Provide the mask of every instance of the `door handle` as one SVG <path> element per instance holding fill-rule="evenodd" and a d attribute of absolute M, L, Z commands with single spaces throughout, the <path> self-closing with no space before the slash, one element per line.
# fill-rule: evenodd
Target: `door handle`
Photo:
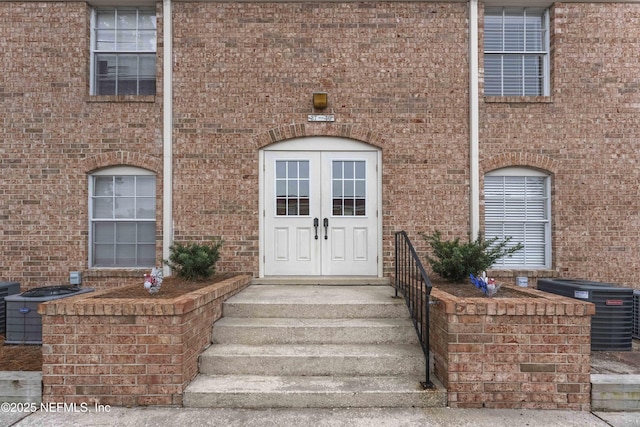
<path fill-rule="evenodd" d="M 318 240 L 318 232 L 319 220 L 318 218 L 314 218 L 313 223 L 315 230 L 315 239 Z"/>
<path fill-rule="evenodd" d="M 329 223 L 328 218 L 324 218 L 323 220 L 323 224 L 325 231 L 324 239 L 327 240 L 328 238 L 328 225 Z"/>

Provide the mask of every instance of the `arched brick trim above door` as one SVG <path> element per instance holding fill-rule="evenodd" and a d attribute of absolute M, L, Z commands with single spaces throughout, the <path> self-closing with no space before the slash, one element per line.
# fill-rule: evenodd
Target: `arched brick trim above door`
<path fill-rule="evenodd" d="M 381 149 L 385 146 L 385 140 L 379 133 L 364 126 L 349 124 L 303 123 L 294 123 L 289 125 L 284 125 L 256 135 L 255 140 L 258 150 L 270 145 L 282 141 L 294 138 L 313 136 L 330 136 L 346 138 L 366 143 Z"/>
<path fill-rule="evenodd" d="M 82 170 L 87 173 L 106 167 L 123 165 L 121 166 L 133 166 L 143 168 L 154 172 L 158 174 L 161 172 L 161 159 L 157 157 L 151 156 L 141 153 L 137 153 L 125 151 L 113 151 L 86 158 L 82 163 Z"/>
<path fill-rule="evenodd" d="M 550 157 L 543 155 L 531 153 L 511 153 L 506 153 L 481 161 L 481 174 L 483 175 L 491 171 L 507 167 L 528 167 L 538 169 L 552 174 L 556 173 L 558 166 L 558 162 Z"/>

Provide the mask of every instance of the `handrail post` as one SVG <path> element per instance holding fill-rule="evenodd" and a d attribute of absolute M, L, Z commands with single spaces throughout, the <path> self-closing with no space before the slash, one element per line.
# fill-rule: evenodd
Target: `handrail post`
<path fill-rule="evenodd" d="M 397 296 L 400 289 L 405 299 L 425 357 L 426 369 L 426 379 L 422 384 L 425 389 L 435 387 L 430 378 L 430 373 L 429 306 L 429 297 L 432 285 L 412 244 L 406 232 L 400 231 L 395 233 L 395 291 Z"/>
<path fill-rule="evenodd" d="M 399 267 L 398 258 L 399 254 L 398 241 L 399 237 L 396 233 L 394 237 L 395 239 L 394 244 L 395 260 L 395 277 L 394 275 L 395 281 L 395 298 L 399 297 L 398 296 L 399 276 Z"/>

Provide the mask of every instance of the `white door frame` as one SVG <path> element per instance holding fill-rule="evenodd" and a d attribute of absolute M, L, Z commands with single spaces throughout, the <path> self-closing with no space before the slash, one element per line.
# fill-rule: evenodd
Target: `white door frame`
<path fill-rule="evenodd" d="M 377 237 L 377 277 L 382 278 L 383 272 L 382 247 L 382 153 L 380 149 L 365 143 L 345 138 L 325 136 L 314 136 L 310 137 L 302 137 L 275 143 L 259 150 L 259 277 L 264 279 L 265 252 L 265 151 L 285 151 L 289 152 L 302 151 L 313 151 L 332 152 L 349 151 L 353 152 L 362 151 L 375 152 L 377 156 L 377 171 L 376 175 L 377 195 L 376 217 Z"/>

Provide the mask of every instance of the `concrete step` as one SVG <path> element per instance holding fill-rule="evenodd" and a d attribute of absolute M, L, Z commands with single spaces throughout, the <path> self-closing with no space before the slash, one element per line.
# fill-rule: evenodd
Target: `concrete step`
<path fill-rule="evenodd" d="M 324 276 L 281 276 L 277 277 L 255 278 L 251 281 L 251 285 L 308 285 L 337 286 L 341 287 L 348 286 L 379 286 L 383 285 L 390 286 L 391 282 L 389 278 L 381 278 L 369 276 L 332 276 L 328 277 Z"/>
<path fill-rule="evenodd" d="M 354 282 L 347 286 L 337 286 L 328 282 L 280 285 L 267 281 L 262 284 L 254 284 L 223 303 L 223 317 L 213 325 L 212 344 L 200 357 L 200 373 L 185 391 L 183 402 L 185 407 L 239 408 L 317 408 L 372 407 L 442 407 L 446 405 L 446 392 L 440 384 L 435 390 L 423 390 L 420 384 L 425 378 L 425 359 L 403 299 L 394 297 L 395 291 L 389 285 Z"/>
<path fill-rule="evenodd" d="M 42 372 L 38 371 L 0 371 L 0 402 L 27 403 L 34 403 L 39 405 L 42 400 Z"/>
<path fill-rule="evenodd" d="M 236 344 L 219 344 L 209 347 L 200 357 L 200 373 L 215 375 L 260 375 L 277 376 L 281 375 L 296 376 L 368 376 L 413 375 L 420 377 L 426 372 L 424 355 L 419 345 L 399 345 L 395 344 L 367 345 L 261 345 L 257 346 Z"/>
<path fill-rule="evenodd" d="M 402 298 L 394 298 L 394 289 L 389 286 L 340 286 L 306 285 L 251 285 L 243 291 L 224 302 L 223 317 L 292 318 L 322 318 L 326 319 L 347 318 L 408 318 L 408 311 Z"/>
<path fill-rule="evenodd" d="M 360 407 L 444 407 L 446 403 L 446 391 L 440 386 L 433 390 L 422 390 L 419 378 L 402 376 L 388 377 L 271 376 L 249 376 L 243 375 L 213 376 L 200 374 L 186 389 L 183 402 L 185 407 L 232 408 L 335 408 Z"/>
<path fill-rule="evenodd" d="M 212 343 L 260 345 L 261 344 L 349 344 L 368 343 L 391 344 L 418 344 L 417 336 L 413 323 L 407 318 L 353 319 L 319 319 L 269 318 L 238 318 L 224 317 L 215 323 L 212 329 Z"/>
<path fill-rule="evenodd" d="M 640 411 L 640 375 L 614 374 L 591 374 L 591 406 L 593 411 Z"/>

